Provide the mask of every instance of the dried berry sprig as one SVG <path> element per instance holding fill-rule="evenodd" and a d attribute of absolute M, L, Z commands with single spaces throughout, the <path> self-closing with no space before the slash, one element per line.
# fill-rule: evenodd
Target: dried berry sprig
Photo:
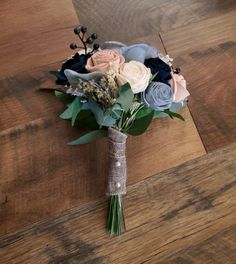
<path fill-rule="evenodd" d="M 83 45 L 83 47 L 78 46 L 76 43 L 71 43 L 70 46 L 71 49 L 83 48 L 85 50 L 85 54 L 88 55 L 90 55 L 95 51 L 99 49 L 99 44 L 95 43 L 94 45 L 93 43 L 98 37 L 99 36 L 95 33 L 92 33 L 89 37 L 85 38 L 85 35 L 87 31 L 87 27 L 79 25 L 75 29 L 74 27 L 74 32 L 79 38 Z M 86 45 L 90 45 L 93 44 L 93 46 L 93 48 L 91 52 L 87 53 L 88 46 Z"/>

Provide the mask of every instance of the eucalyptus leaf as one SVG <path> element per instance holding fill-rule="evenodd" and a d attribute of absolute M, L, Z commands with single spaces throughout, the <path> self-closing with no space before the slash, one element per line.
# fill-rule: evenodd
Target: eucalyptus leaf
<path fill-rule="evenodd" d="M 93 141 L 97 139 L 102 138 L 107 136 L 107 131 L 103 130 L 94 130 L 96 131 L 92 131 L 77 139 L 73 141 L 68 143 L 70 145 L 78 145 L 85 144 L 89 142 Z"/>
<path fill-rule="evenodd" d="M 65 119 L 71 119 L 72 118 L 73 110 L 73 101 L 72 103 L 68 105 L 67 109 L 61 114 L 60 113 L 60 118 Z"/>
<path fill-rule="evenodd" d="M 116 124 L 117 120 L 111 116 L 107 115 L 108 116 L 104 115 L 102 122 L 100 125 L 108 127 L 112 126 Z"/>
<path fill-rule="evenodd" d="M 78 114 L 80 110 L 80 97 L 75 97 L 73 101 L 69 104 L 68 105 L 66 110 L 59 116 L 63 119 L 72 119 L 72 124 L 73 126 L 76 118 L 76 117 Z"/>
<path fill-rule="evenodd" d="M 68 80 L 71 85 L 77 85 L 79 83 L 80 79 L 80 78 L 77 72 L 74 71 L 69 69 L 66 69 L 64 72 L 64 73 L 66 76 Z"/>
<path fill-rule="evenodd" d="M 64 92 L 55 91 L 55 96 L 61 101 L 66 103 L 70 103 L 74 100 L 74 96 L 72 96 L 68 94 L 62 93 Z"/>
<path fill-rule="evenodd" d="M 111 117 L 117 120 L 120 119 L 122 114 L 124 110 L 121 108 L 120 104 L 114 104 L 111 109 L 110 116 L 111 114 Z"/>
<path fill-rule="evenodd" d="M 94 115 L 96 119 L 98 124 L 101 125 L 103 118 L 103 109 L 95 102 L 90 99 L 89 98 L 88 102 L 87 102 L 82 105 L 82 109 L 87 110 L 91 110 L 91 111 Z"/>
<path fill-rule="evenodd" d="M 111 116 L 112 110 L 111 108 L 104 110 L 103 109 L 100 105 L 90 99 L 89 100 L 87 103 L 83 104 L 82 109 L 88 109 L 92 111 L 96 119 L 97 123 L 101 126 L 107 126 L 107 127 L 111 126 L 115 124 L 117 120 Z"/>
<path fill-rule="evenodd" d="M 74 126 L 79 126 L 79 128 L 85 129 L 98 130 L 99 128 L 99 126 L 95 118 L 93 113 L 89 110 L 81 110 L 78 115 L 75 121 Z"/>
<path fill-rule="evenodd" d="M 135 119 L 135 120 L 131 126 L 131 127 L 126 130 L 125 132 L 130 135 L 136 136 L 141 134 L 144 133 L 150 124 L 153 118 L 154 112 L 154 110 L 151 110 L 148 114 L 142 117 Z"/>
<path fill-rule="evenodd" d="M 72 118 L 72 126 L 74 126 L 76 118 L 79 113 L 81 109 L 81 102 L 80 104 L 81 97 L 76 97 L 74 101 L 73 102 Z"/>
<path fill-rule="evenodd" d="M 119 88 L 118 92 L 118 96 L 116 100 L 116 103 L 120 104 L 121 106 L 124 110 L 126 113 L 129 110 L 134 98 L 134 95 L 132 91 L 129 83 L 126 83 Z"/>
<path fill-rule="evenodd" d="M 58 72 L 59 71 L 49 71 L 49 75 L 50 74 L 54 76 L 57 76 Z"/>

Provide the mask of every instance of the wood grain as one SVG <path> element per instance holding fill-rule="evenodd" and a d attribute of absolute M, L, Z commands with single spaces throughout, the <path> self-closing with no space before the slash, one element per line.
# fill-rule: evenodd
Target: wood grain
<path fill-rule="evenodd" d="M 84 132 L 76 128 L 72 128 L 70 123 L 60 119 L 56 114 L 65 108 L 53 94 L 39 91 L 38 87 L 46 85 L 50 77 L 44 68 L 42 71 L 37 70 L 21 74 L 11 78 L 0 81 L 0 86 L 3 87 L 0 103 L 0 110 L 2 114 L 0 138 L 0 163 L 0 194 L 0 215 L 1 219 L 0 228 L 1 235 L 14 231 L 21 227 L 57 213 L 76 205 L 85 203 L 103 196 L 105 192 L 108 169 L 107 143 L 105 139 L 87 145 L 72 147 L 66 143 L 77 138 Z M 127 145 L 128 179 L 129 185 L 176 165 L 204 154 L 205 151 L 189 112 L 187 108 L 182 110 L 182 114 L 186 118 L 186 122 L 168 119 L 160 119 L 155 121 L 144 135 L 137 137 L 129 137 Z"/>
<path fill-rule="evenodd" d="M 235 249 L 236 241 L 236 225 L 234 225 L 224 229 L 208 239 L 204 241 L 200 241 L 195 244 L 187 246 L 186 249 L 182 250 L 178 253 L 174 254 L 163 261 L 159 264 L 168 264 L 179 263 L 183 264 L 192 263 L 232 263 L 234 264 L 236 259 L 236 253 Z M 149 261 L 145 263 L 153 263 Z"/>
<path fill-rule="evenodd" d="M 191 98 L 189 106 L 194 120 L 207 151 L 211 151 L 236 141 L 236 108 L 235 103 L 236 97 L 235 76 L 236 54 L 236 31 L 235 27 L 236 19 L 236 9 L 225 14 L 205 20 L 193 25 L 180 28 L 174 30 L 163 34 L 166 45 L 171 55 L 177 59 L 188 82 L 188 86 L 191 94 Z M 174 39 L 173 36 L 179 36 Z"/>
<path fill-rule="evenodd" d="M 181 68 L 183 74 L 186 78 L 191 95 L 189 107 L 194 120 L 206 150 L 209 152 L 236 141 L 236 107 L 234 103 L 236 99 L 235 78 L 236 52 L 236 31 L 234 26 L 236 22 L 236 11 L 235 10 L 226 14 L 208 19 L 190 26 L 179 28 L 162 34 L 168 51 L 175 60 L 175 65 Z M 138 42 L 143 41 L 155 45 L 156 35 L 142 37 L 132 42 Z M 156 47 L 161 45 L 157 42 Z M 214 31 L 216 27 L 218 31 Z M 208 32 L 207 36 L 205 32 Z"/>
<path fill-rule="evenodd" d="M 54 218 L 39 223 L 29 228 L 1 238 L 0 243 L 0 258 L 3 264 L 30 263 L 120 263 L 190 263 L 231 263 L 235 263 L 236 205 L 235 193 L 236 189 L 236 143 L 228 147 L 203 156 L 144 180 L 128 188 L 128 193 L 125 199 L 125 208 L 127 232 L 119 237 L 110 238 L 104 231 L 104 220 L 106 216 L 107 201 L 103 199 L 66 211 Z"/>
<path fill-rule="evenodd" d="M 86 24 L 90 30 L 97 32 L 101 41 L 110 40 L 116 40 L 128 42 L 138 38 L 154 34 L 158 31 L 164 32 L 168 32 L 179 27 L 179 31 L 184 26 L 198 25 L 198 22 L 206 20 L 210 18 L 225 14 L 236 8 L 236 2 L 233 0 L 226 0 L 222 1 L 216 0 L 207 1 L 203 0 L 147 0 L 143 1 L 137 0 L 132 0 L 124 2 L 123 0 L 89 0 L 85 1 L 81 0 L 73 0 L 74 5 L 81 23 Z M 195 35 L 184 34 L 186 38 L 190 38 Z M 204 29 L 202 33 L 206 32 Z"/>
<path fill-rule="evenodd" d="M 72 5 L 71 0 L 52 0 L 48 1 L 34 0 L 19 0 L 17 1 L 11 0 L 0 1 L 0 18 L 1 26 L 0 49 L 1 64 L 0 67 L 0 79 L 12 76 L 22 71 L 27 71 L 40 66 L 46 65 L 54 62 L 63 60 L 70 56 L 71 52 L 68 47 L 69 43 L 76 39 L 75 35 L 73 33 L 73 27 L 79 23 Z"/>

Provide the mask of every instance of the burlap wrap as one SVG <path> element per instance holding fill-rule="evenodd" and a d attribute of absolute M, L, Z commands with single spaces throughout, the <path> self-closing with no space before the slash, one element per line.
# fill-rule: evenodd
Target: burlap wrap
<path fill-rule="evenodd" d="M 126 194 L 126 158 L 125 154 L 126 142 L 127 136 L 121 132 L 113 128 L 108 128 L 109 150 L 109 168 L 108 183 L 107 194 L 110 195 L 122 194 Z"/>

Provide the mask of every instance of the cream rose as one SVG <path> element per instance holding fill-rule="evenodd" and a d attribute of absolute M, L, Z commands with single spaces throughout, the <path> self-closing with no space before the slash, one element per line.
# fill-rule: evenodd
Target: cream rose
<path fill-rule="evenodd" d="M 117 72 L 119 69 L 120 65 L 121 65 L 125 62 L 125 58 L 119 52 L 115 50 L 107 50 L 109 49 L 105 50 L 98 51 L 91 56 L 88 60 L 86 65 L 86 69 L 90 72 L 99 71 L 105 72 L 112 71 Z"/>
<path fill-rule="evenodd" d="M 131 61 L 127 63 L 122 64 L 119 70 L 119 74 L 117 74 L 117 79 L 119 84 L 122 85 L 128 82 L 129 83 L 134 94 L 141 92 L 143 92 L 147 87 L 149 83 L 149 81 L 151 77 L 151 70 L 148 68 L 143 64 L 137 61 Z"/>

